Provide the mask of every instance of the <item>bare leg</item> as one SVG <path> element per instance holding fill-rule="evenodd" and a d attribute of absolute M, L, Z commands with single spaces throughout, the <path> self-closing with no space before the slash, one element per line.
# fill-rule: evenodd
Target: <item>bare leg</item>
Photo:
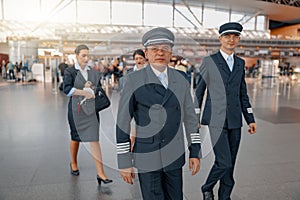
<path fill-rule="evenodd" d="M 79 142 L 71 140 L 70 142 L 70 146 L 71 160 L 72 169 L 76 171 L 77 169 L 78 171 L 77 160 L 77 156 L 79 148 Z"/>
<path fill-rule="evenodd" d="M 102 161 L 102 157 L 100 148 L 100 144 L 97 140 L 97 142 L 90 142 L 91 149 L 92 153 L 93 159 L 95 163 L 97 171 L 97 173 L 100 177 L 101 178 L 105 180 L 106 178 L 107 180 L 107 177 L 104 172 Z"/>

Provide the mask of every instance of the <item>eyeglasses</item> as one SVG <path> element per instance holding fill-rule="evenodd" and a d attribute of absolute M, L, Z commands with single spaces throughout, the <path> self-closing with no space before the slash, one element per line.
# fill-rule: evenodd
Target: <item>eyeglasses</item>
<path fill-rule="evenodd" d="M 164 52 L 171 52 L 172 48 L 171 50 L 171 46 L 167 45 L 168 46 L 151 46 L 146 48 L 154 52 L 155 53 L 156 53 L 160 50 Z"/>
<path fill-rule="evenodd" d="M 237 40 L 241 37 L 239 35 L 231 34 L 226 34 L 228 35 L 223 35 L 222 37 L 227 40 L 232 40 L 230 39 L 234 40 Z"/>

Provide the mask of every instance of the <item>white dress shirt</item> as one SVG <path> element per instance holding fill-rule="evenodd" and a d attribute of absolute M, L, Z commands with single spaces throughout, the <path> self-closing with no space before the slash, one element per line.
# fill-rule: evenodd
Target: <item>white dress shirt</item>
<path fill-rule="evenodd" d="M 161 84 L 166 85 L 167 88 L 168 84 L 168 75 L 167 71 L 168 65 L 163 72 L 161 72 L 156 69 L 150 65 L 152 69 L 155 74 L 159 79 L 160 80 L 160 74 L 164 73 L 164 79 L 160 81 L 163 81 L 165 82 Z"/>
<path fill-rule="evenodd" d="M 89 70 L 91 69 L 87 66 L 84 67 L 84 69 L 81 69 L 80 65 L 79 65 L 77 60 L 75 60 L 75 64 L 74 65 L 75 69 L 79 70 L 80 72 L 83 76 L 86 81 L 88 80 L 88 70 Z M 68 96 L 70 96 L 68 97 L 72 96 L 75 91 L 75 90 L 74 86 L 67 95 Z"/>
<path fill-rule="evenodd" d="M 228 57 L 231 56 L 232 58 L 232 66 L 234 66 L 234 61 L 233 57 L 234 53 L 233 53 L 230 55 L 226 54 L 225 52 L 220 49 L 220 52 L 223 57 L 227 63 L 229 67 L 228 61 Z M 232 72 L 232 69 L 231 70 Z"/>

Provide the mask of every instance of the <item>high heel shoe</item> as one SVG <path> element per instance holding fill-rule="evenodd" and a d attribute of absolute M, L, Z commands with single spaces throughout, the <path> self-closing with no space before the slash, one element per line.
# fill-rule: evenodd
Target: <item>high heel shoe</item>
<path fill-rule="evenodd" d="M 111 183 L 114 181 L 110 179 L 102 179 L 98 174 L 97 176 L 97 180 L 99 185 L 101 185 L 101 181 L 102 182 L 105 184 Z"/>
<path fill-rule="evenodd" d="M 79 170 L 74 170 L 72 169 L 72 165 L 70 162 L 70 170 L 71 174 L 75 176 L 79 176 L 80 173 Z"/>

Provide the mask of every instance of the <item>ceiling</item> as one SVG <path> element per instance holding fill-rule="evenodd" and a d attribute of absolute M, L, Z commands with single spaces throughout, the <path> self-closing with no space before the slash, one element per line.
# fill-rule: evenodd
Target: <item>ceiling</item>
<path fill-rule="evenodd" d="M 288 23 L 300 23 L 300 7 L 286 5 L 284 4 L 296 5 L 300 5 L 300 0 L 271 0 L 267 1 L 261 0 L 175 0 L 176 5 L 180 4 L 192 6 L 198 6 L 202 4 L 206 7 L 210 7 L 219 9 L 224 10 L 232 10 L 232 12 L 237 11 L 243 11 L 246 13 L 252 13 L 253 15 L 258 14 L 263 14 L 268 16 L 270 20 L 278 21 Z M 145 0 L 145 2 L 170 3 L 174 2 L 173 0 Z M 272 3 L 274 2 L 281 2 L 279 3 Z M 136 0 L 131 0 L 134 1 Z"/>
<path fill-rule="evenodd" d="M 136 41 L 140 41 L 139 38 L 146 29 L 152 27 L 138 26 L 123 26 L 111 25 L 89 24 L 74 24 L 62 23 L 58 24 L 52 23 L 25 23 L 14 21 L 0 20 L 0 41 L 6 42 L 8 37 L 15 44 L 17 40 L 38 41 L 40 48 L 56 48 L 60 49 L 64 47 L 64 51 L 73 51 L 74 47 L 77 43 L 88 42 L 93 46 L 101 48 L 104 46 L 109 46 L 112 41 L 116 42 L 117 48 L 122 49 L 128 48 L 128 44 L 136 44 Z M 142 0 L 145 2 L 168 4 L 174 3 L 180 5 L 196 7 L 202 6 L 216 9 L 217 10 L 231 10 L 232 13 L 241 12 L 254 17 L 258 15 L 266 15 L 271 20 L 287 23 L 300 23 L 300 7 L 294 6 L 289 6 L 281 4 L 255 0 Z M 204 30 L 200 29 L 195 30 L 192 28 L 177 28 L 174 31 L 184 39 L 196 38 L 200 37 L 205 39 L 216 38 L 218 33 L 216 28 Z M 243 37 L 253 41 L 259 44 L 260 41 L 269 40 L 269 31 L 245 31 Z M 136 2 L 142 2 L 139 0 L 119 0 L 117 1 Z M 189 45 L 189 41 L 184 41 L 181 42 Z M 288 2 L 289 0 L 272 0 L 275 1 L 283 1 Z M 292 2 L 300 2 L 300 0 L 290 0 Z M 96 1 L 110 1 L 108 0 L 93 0 Z M 126 47 L 119 46 L 123 43 Z M 104 51 L 108 51 L 106 48 Z"/>

